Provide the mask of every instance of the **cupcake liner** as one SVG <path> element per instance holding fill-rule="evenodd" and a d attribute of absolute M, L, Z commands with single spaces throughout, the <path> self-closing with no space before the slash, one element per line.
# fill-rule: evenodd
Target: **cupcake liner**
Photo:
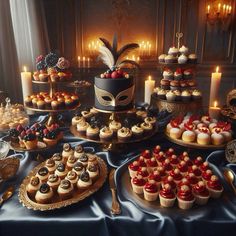
<path fill-rule="evenodd" d="M 195 199 L 191 201 L 185 201 L 179 198 L 177 198 L 178 200 L 178 205 L 180 209 L 186 210 L 191 208 L 192 207 L 195 200 Z"/>
<path fill-rule="evenodd" d="M 137 171 L 134 171 L 129 168 L 128 167 L 130 177 L 133 178 L 136 176 Z"/>
<path fill-rule="evenodd" d="M 143 194 L 143 186 L 138 186 L 134 184 L 133 183 L 131 179 L 131 184 L 134 192 L 138 194 Z"/>
<path fill-rule="evenodd" d="M 210 188 L 207 186 L 207 190 L 208 189 L 210 193 L 210 197 L 214 198 L 215 199 L 220 197 L 223 191 L 223 189 L 221 190 L 214 190 Z"/>
<path fill-rule="evenodd" d="M 210 196 L 204 197 L 206 196 L 202 196 L 195 194 L 194 193 L 195 199 L 196 204 L 201 205 L 205 205 L 207 203 Z"/>
<path fill-rule="evenodd" d="M 168 207 L 166 208 L 173 207 L 174 203 L 175 203 L 176 197 L 172 199 L 165 198 L 160 195 L 159 194 L 160 201 L 160 205 L 163 207 Z"/>
<path fill-rule="evenodd" d="M 150 193 L 144 190 L 144 199 L 148 201 L 156 201 L 158 196 L 158 192 L 154 193 Z"/>

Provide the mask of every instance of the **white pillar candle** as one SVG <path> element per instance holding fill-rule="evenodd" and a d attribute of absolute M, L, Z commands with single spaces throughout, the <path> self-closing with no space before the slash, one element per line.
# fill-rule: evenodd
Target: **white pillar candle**
<path fill-rule="evenodd" d="M 87 67 L 90 68 L 90 58 L 87 59 L 88 62 Z"/>
<path fill-rule="evenodd" d="M 219 91 L 220 84 L 221 80 L 222 73 L 219 73 L 219 66 L 216 67 L 216 72 L 212 73 L 211 80 L 210 94 L 209 105 L 210 107 L 213 106 L 214 101 L 215 101 L 219 100 L 217 98 Z"/>
<path fill-rule="evenodd" d="M 78 68 L 82 67 L 81 66 L 81 58 L 82 57 L 78 56 Z"/>
<path fill-rule="evenodd" d="M 155 80 L 152 80 L 151 76 L 148 76 L 148 78 L 145 82 L 145 100 L 144 98 L 145 103 L 146 103 L 150 104 L 151 96 L 154 90 L 155 84 Z"/>
<path fill-rule="evenodd" d="M 220 114 L 220 110 L 221 110 L 219 106 L 218 108 L 218 104 L 216 100 L 214 103 L 214 106 L 209 107 L 209 115 L 211 118 L 218 119 Z"/>
<path fill-rule="evenodd" d="M 27 69 L 25 65 L 23 68 L 23 72 L 21 72 L 21 79 L 22 89 L 23 95 L 23 99 L 28 96 L 31 95 L 32 95 L 32 74 L 31 72 L 27 72 Z"/>
<path fill-rule="evenodd" d="M 83 55 L 83 61 L 82 59 L 83 64 L 83 68 L 87 67 L 85 66 L 86 60 L 86 59 Z"/>

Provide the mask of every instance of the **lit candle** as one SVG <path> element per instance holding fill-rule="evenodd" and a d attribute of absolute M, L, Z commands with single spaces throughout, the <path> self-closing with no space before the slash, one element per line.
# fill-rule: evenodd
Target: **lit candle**
<path fill-rule="evenodd" d="M 137 60 L 138 64 L 140 61 L 140 57 L 138 55 Z"/>
<path fill-rule="evenodd" d="M 208 5 L 207 8 L 207 14 L 211 13 L 210 12 L 210 5 Z"/>
<path fill-rule="evenodd" d="M 145 82 L 145 95 L 144 93 L 145 99 L 144 98 L 145 103 L 146 103 L 150 104 L 151 96 L 154 90 L 155 84 L 155 80 L 152 80 L 151 76 L 149 75 L 147 80 Z"/>
<path fill-rule="evenodd" d="M 148 47 L 148 54 L 150 57 L 151 53 L 151 44 L 149 44 Z"/>
<path fill-rule="evenodd" d="M 232 6 L 229 6 L 229 13 L 227 14 L 231 14 Z"/>
<path fill-rule="evenodd" d="M 78 56 L 78 68 L 82 67 L 81 66 L 81 58 L 82 57 Z"/>
<path fill-rule="evenodd" d="M 223 8 L 223 14 L 222 12 L 223 16 L 225 15 L 226 5 L 224 3 Z"/>
<path fill-rule="evenodd" d="M 89 51 L 89 55 L 91 55 L 91 44 L 89 42 L 88 47 Z"/>
<path fill-rule="evenodd" d="M 222 73 L 219 73 L 219 66 L 216 67 L 216 72 L 212 73 L 211 80 L 210 94 L 209 105 L 212 106 L 214 101 L 218 100 L 217 99 L 217 96 L 219 92 L 219 90 L 221 79 Z"/>
<path fill-rule="evenodd" d="M 86 60 L 85 56 L 83 56 L 83 61 L 82 59 L 83 64 L 83 68 L 85 68 L 85 64 Z"/>
<path fill-rule="evenodd" d="M 226 8 L 226 14 L 228 14 L 229 9 L 229 5 L 227 5 Z"/>
<path fill-rule="evenodd" d="M 218 104 L 216 100 L 213 105 L 214 106 L 210 106 L 209 109 L 209 115 L 211 118 L 218 119 L 220 114 L 220 110 L 221 110 L 219 106 L 218 108 Z"/>
<path fill-rule="evenodd" d="M 32 74 L 31 72 L 27 72 L 27 67 L 25 66 L 23 66 L 23 72 L 21 72 L 21 79 L 22 89 L 23 95 L 23 99 L 28 96 L 32 94 Z"/>
<path fill-rule="evenodd" d="M 218 6 L 218 12 L 216 13 L 220 13 L 221 7 L 221 3 L 219 3 Z"/>
<path fill-rule="evenodd" d="M 89 63 L 87 65 L 89 69 L 90 67 L 90 58 L 88 56 L 87 62 Z"/>

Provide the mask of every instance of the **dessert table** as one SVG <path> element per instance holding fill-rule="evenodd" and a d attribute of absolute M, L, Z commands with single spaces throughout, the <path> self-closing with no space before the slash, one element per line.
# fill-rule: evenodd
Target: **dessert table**
<path fill-rule="evenodd" d="M 221 235 L 225 233 L 232 234 L 236 231 L 236 199 L 229 185 L 224 182 L 225 194 L 219 199 L 210 201 L 207 206 L 195 207 L 189 210 L 185 211 L 176 208 L 166 209 L 162 209 L 154 213 L 145 213 L 141 208 L 134 204 L 123 196 L 120 198 L 122 213 L 115 216 L 110 213 L 111 201 L 112 201 L 108 181 L 104 185 L 98 192 L 86 199 L 78 203 L 62 209 L 52 211 L 42 212 L 30 210 L 20 204 L 18 197 L 18 192 L 19 186 L 25 177 L 39 162 L 35 154 L 25 152 L 25 158 L 21 160 L 20 167 L 17 174 L 14 178 L 2 183 L 0 187 L 1 195 L 7 187 L 11 185 L 15 186 L 15 192 L 12 198 L 5 202 L 0 209 L 0 235 L 67 235 L 90 235 L 94 234 L 101 235 L 180 235 Z M 114 154 L 103 152 L 98 144 L 91 143 L 79 140 L 71 135 L 67 128 L 64 133 L 64 138 L 63 142 L 69 142 L 74 146 L 77 144 L 81 144 L 86 148 L 97 153 L 97 155 L 112 165 L 116 166 L 120 165 L 129 158 L 135 155 L 140 151 L 147 148 L 152 147 L 156 144 L 172 147 L 181 150 L 185 149 L 171 143 L 158 134 L 150 140 L 135 144 L 121 154 Z M 50 150 L 41 153 L 42 159 L 46 159 L 59 150 L 61 150 L 62 144 L 58 144 L 54 150 Z M 211 153 L 208 151 L 195 151 L 191 150 L 190 153 L 201 154 L 205 158 Z M 224 156 L 224 151 L 217 151 L 210 155 Z M 117 188 L 121 187 L 119 183 Z"/>

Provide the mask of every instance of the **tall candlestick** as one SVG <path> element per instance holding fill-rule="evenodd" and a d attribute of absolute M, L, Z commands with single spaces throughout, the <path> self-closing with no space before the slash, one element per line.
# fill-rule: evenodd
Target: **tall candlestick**
<path fill-rule="evenodd" d="M 23 72 L 21 72 L 21 80 L 22 86 L 23 98 L 25 98 L 27 96 L 32 94 L 32 74 L 31 72 L 27 72 L 27 68 L 25 65 L 23 68 Z"/>
<path fill-rule="evenodd" d="M 216 13 L 220 13 L 221 7 L 221 3 L 219 3 L 218 6 L 218 12 Z"/>
<path fill-rule="evenodd" d="M 219 66 L 216 67 L 216 72 L 212 73 L 211 79 L 210 96 L 209 102 L 209 106 L 212 106 L 214 101 L 218 100 L 217 99 L 217 96 L 219 92 L 219 90 L 221 79 L 222 73 L 219 73 Z"/>
<path fill-rule="evenodd" d="M 83 61 L 82 59 L 83 67 L 84 69 L 85 67 L 86 59 L 84 55 L 83 57 Z"/>
<path fill-rule="evenodd" d="M 214 103 L 214 106 L 210 106 L 209 109 L 209 115 L 211 118 L 218 119 L 220 114 L 220 110 L 221 110 L 219 106 L 218 108 L 218 104 L 216 100 Z"/>
<path fill-rule="evenodd" d="M 90 67 L 90 58 L 87 59 L 88 63 L 87 65 L 89 69 Z"/>
<path fill-rule="evenodd" d="M 207 8 L 207 14 L 211 13 L 210 12 L 210 5 L 208 5 Z"/>
<path fill-rule="evenodd" d="M 78 56 L 78 68 L 82 67 L 81 66 L 81 58 L 82 57 Z"/>
<path fill-rule="evenodd" d="M 148 80 L 145 81 L 145 91 L 143 92 L 145 92 L 144 96 L 145 94 L 145 100 L 144 98 L 145 103 L 146 103 L 150 104 L 151 96 L 154 90 L 155 84 L 155 80 L 152 80 L 151 76 L 148 76 Z"/>

